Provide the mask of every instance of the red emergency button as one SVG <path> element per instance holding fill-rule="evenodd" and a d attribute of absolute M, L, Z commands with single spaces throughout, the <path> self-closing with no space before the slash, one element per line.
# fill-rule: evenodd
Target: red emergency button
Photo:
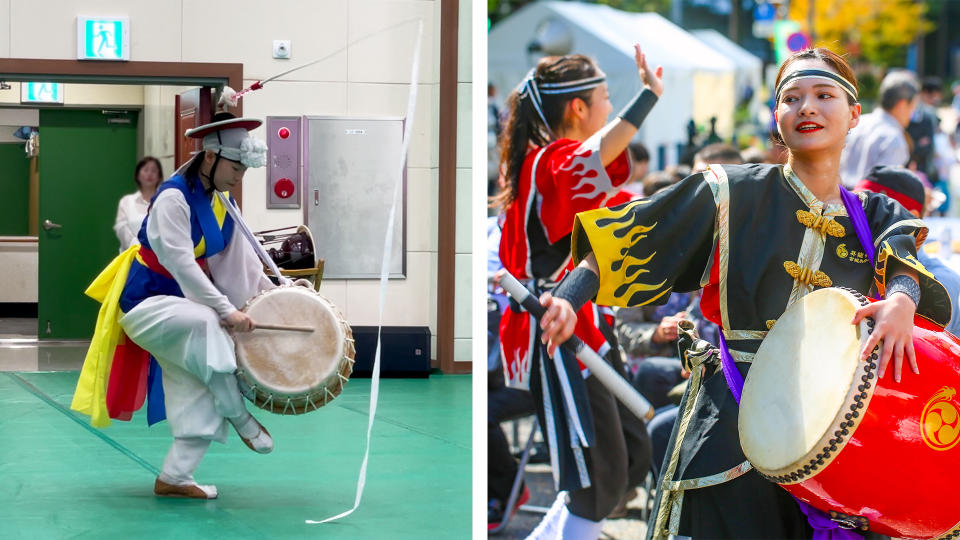
<path fill-rule="evenodd" d="M 277 196 L 284 199 L 292 196 L 294 191 L 294 185 L 292 181 L 288 178 L 281 178 L 275 183 L 274 187 L 274 191 Z"/>
<path fill-rule="evenodd" d="M 290 131 L 289 129 L 285 127 L 281 127 L 278 131 L 278 136 L 282 139 L 287 139 L 290 135 Z"/>

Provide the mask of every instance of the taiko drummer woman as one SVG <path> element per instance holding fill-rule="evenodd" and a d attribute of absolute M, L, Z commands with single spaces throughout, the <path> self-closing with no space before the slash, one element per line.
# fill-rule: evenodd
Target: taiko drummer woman
<path fill-rule="evenodd" d="M 635 306 L 665 301 L 670 292 L 703 289 L 701 304 L 704 315 L 722 328 L 720 348 L 730 368 L 709 370 L 692 408 L 687 429 L 674 464 L 676 485 L 685 486 L 672 495 L 674 512 L 658 531 L 701 538 L 809 538 L 823 526 L 820 511 L 801 504 L 778 486 L 760 477 L 743 456 L 737 432 L 738 404 L 745 374 L 765 334 L 787 307 L 819 287 L 844 286 L 868 295 L 872 289 L 884 299 L 857 310 L 852 324 L 870 316 L 876 327 L 861 352 L 865 358 L 882 339 L 879 375 L 889 370 L 896 380 L 918 373 L 911 337 L 915 312 L 942 326 L 950 320 L 951 304 L 945 290 L 916 259 L 916 250 L 927 234 L 923 223 L 886 195 L 865 192 L 854 196 L 841 187 L 838 165 L 846 134 L 857 125 L 861 111 L 854 74 L 842 57 L 819 47 L 798 52 L 783 63 L 776 79 L 776 119 L 781 140 L 789 152 L 787 165 L 713 166 L 648 199 L 577 214 L 572 237 L 573 258 L 579 265 L 543 304 L 549 307 L 543 330 L 552 348 L 573 333 L 578 308 L 589 298 L 602 305 Z"/>

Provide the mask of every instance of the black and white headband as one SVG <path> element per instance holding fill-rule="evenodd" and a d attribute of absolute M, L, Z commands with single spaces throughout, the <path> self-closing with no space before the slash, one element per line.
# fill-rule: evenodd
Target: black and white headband
<path fill-rule="evenodd" d="M 519 98 L 529 98 L 533 106 L 551 137 L 553 134 L 543 112 L 543 107 L 541 95 L 555 95 L 579 92 L 594 88 L 605 82 L 605 76 L 599 76 L 583 79 L 553 83 L 543 83 L 538 85 L 535 79 L 536 68 L 532 68 L 517 88 Z"/>
<path fill-rule="evenodd" d="M 552 83 L 543 83 L 538 85 L 541 94 L 561 94 L 578 92 L 594 88 L 605 82 L 605 76 L 599 76 L 571 81 Z"/>
<path fill-rule="evenodd" d="M 857 90 L 851 83 L 839 75 L 831 71 L 816 69 L 796 70 L 785 77 L 776 88 L 776 103 L 779 103 L 781 93 L 788 83 L 798 79 L 825 78 L 829 79 L 838 84 L 846 93 L 852 97 L 854 101 L 858 101 Z"/>

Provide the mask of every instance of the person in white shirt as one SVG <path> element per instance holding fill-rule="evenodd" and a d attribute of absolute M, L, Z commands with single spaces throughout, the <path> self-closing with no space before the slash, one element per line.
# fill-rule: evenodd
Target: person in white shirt
<path fill-rule="evenodd" d="M 918 101 L 919 86 L 915 77 L 910 71 L 898 70 L 887 74 L 882 81 L 879 90 L 880 107 L 867 114 L 863 114 L 858 125 L 849 131 L 840 160 L 840 172 L 843 184 L 846 188 L 851 188 L 864 179 L 872 168 L 879 165 L 905 167 L 910 159 L 910 147 L 904 130 L 909 123 Z"/>
<path fill-rule="evenodd" d="M 119 202 L 114 229 L 120 244 L 120 252 L 124 251 L 137 241 L 137 237 L 150 202 L 157 191 L 157 187 L 163 179 L 163 170 L 158 158 L 147 156 L 138 162 L 135 171 L 134 178 L 138 186 L 138 190 L 121 198 Z"/>

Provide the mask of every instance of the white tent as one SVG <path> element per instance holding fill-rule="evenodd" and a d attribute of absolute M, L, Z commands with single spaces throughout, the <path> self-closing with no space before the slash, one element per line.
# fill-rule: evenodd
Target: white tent
<path fill-rule="evenodd" d="M 748 87 L 753 89 L 753 99 L 751 105 L 751 113 L 757 107 L 763 107 L 760 97 L 763 81 L 763 63 L 761 59 L 722 34 L 713 29 L 703 29 L 690 32 L 698 39 L 733 62 L 736 70 L 735 81 L 735 96 L 739 101 Z"/>
<path fill-rule="evenodd" d="M 687 141 L 685 124 L 692 118 L 699 124 L 707 124 L 711 116 L 716 116 L 718 132 L 724 137 L 732 134 L 735 101 L 734 86 L 735 63 L 657 13 L 628 13 L 602 5 L 547 1 L 529 4 L 494 26 L 488 36 L 488 81 L 495 85 L 503 96 L 511 92 L 544 53 L 527 51 L 531 44 L 537 42 L 550 54 L 582 53 L 594 58 L 606 74 L 615 114 L 641 87 L 633 55 L 633 43 L 640 43 L 651 65 L 663 65 L 665 92 L 636 136 L 651 150 L 652 166 L 657 168 L 676 163 L 678 148 Z"/>

